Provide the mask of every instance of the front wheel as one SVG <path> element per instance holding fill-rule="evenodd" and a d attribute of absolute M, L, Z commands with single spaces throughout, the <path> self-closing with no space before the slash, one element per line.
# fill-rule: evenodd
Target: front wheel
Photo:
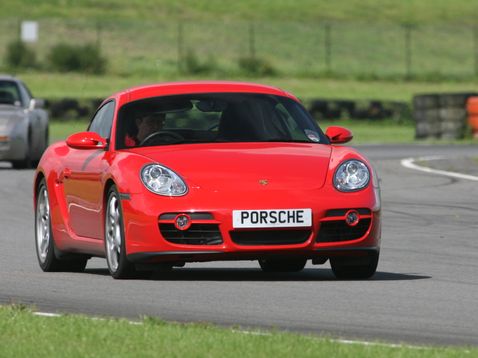
<path fill-rule="evenodd" d="M 298 272 L 303 270 L 307 261 L 308 260 L 300 258 L 298 259 L 260 259 L 259 264 L 261 268 L 264 272 Z"/>
<path fill-rule="evenodd" d="M 379 252 L 378 252 L 369 253 L 368 257 L 353 258 L 339 257 L 334 258 L 330 258 L 330 262 L 332 270 L 337 279 L 367 279 L 371 277 L 375 274 L 377 268 L 379 257 Z"/>
<path fill-rule="evenodd" d="M 42 270 L 46 272 L 62 271 L 79 272 L 84 271 L 87 262 L 87 258 L 79 255 L 61 260 L 57 257 L 56 253 L 60 253 L 55 245 L 52 233 L 49 200 L 47 187 L 44 178 L 38 186 L 35 216 L 35 242 L 37 256 L 39 264 Z"/>
<path fill-rule="evenodd" d="M 112 277 L 116 279 L 121 279 L 131 277 L 135 272 L 135 266 L 127 260 L 125 246 L 125 238 L 123 224 L 123 219 L 121 205 L 118 192 L 115 186 L 111 186 L 108 192 L 106 205 L 105 222 L 105 249 L 108 268 Z"/>

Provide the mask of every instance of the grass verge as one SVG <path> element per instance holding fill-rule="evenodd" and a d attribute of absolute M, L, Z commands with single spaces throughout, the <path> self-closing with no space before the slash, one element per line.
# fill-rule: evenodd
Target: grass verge
<path fill-rule="evenodd" d="M 390 120 L 352 120 L 340 119 L 342 120 L 330 121 L 321 121 L 320 124 L 321 128 L 325 131 L 330 126 L 340 126 L 345 127 L 352 131 L 354 138 L 350 143 L 351 145 L 360 144 L 376 144 L 411 143 L 415 142 L 415 130 L 412 123 L 400 123 Z"/>
<path fill-rule="evenodd" d="M 133 356 L 150 357 L 164 356 L 169 357 L 287 357 L 295 356 L 300 357 L 338 356 L 343 357 L 451 357 L 476 356 L 478 350 L 461 347 L 454 348 L 394 346 L 380 345 L 345 344 L 325 338 L 281 332 L 262 333 L 254 332 L 248 334 L 237 330 L 222 328 L 207 324 L 187 324 L 169 323 L 153 318 L 146 318 L 139 324 L 134 324 L 122 319 L 112 319 L 96 320 L 80 315 L 68 315 L 52 318 L 33 315 L 31 310 L 24 306 L 2 306 L 0 310 L 0 356 L 5 357 L 129 357 Z"/>
<path fill-rule="evenodd" d="M 411 101 L 413 95 L 420 93 L 463 92 L 476 92 L 476 83 L 472 81 L 466 82 L 450 82 L 444 81 L 435 83 L 398 81 L 375 81 L 341 80 L 325 78 L 297 77 L 285 77 L 281 78 L 269 77 L 255 77 L 217 76 L 211 75 L 197 76 L 173 74 L 169 75 L 141 76 L 134 75 L 128 76 L 117 76 L 111 75 L 99 76 L 78 74 L 32 73 L 18 73 L 17 77 L 21 78 L 30 88 L 35 96 L 42 98 L 105 98 L 111 94 L 133 86 L 169 81 L 208 80 L 230 80 L 255 82 L 279 87 L 294 94 L 303 100 L 318 98 L 336 99 L 369 100 L 373 99 L 395 101 Z"/>
<path fill-rule="evenodd" d="M 75 120 L 67 121 L 50 121 L 49 125 L 50 137 L 50 144 L 57 141 L 66 139 L 70 135 L 77 132 L 86 131 L 89 121 L 85 119 L 86 120 L 81 120 L 73 121 Z"/>

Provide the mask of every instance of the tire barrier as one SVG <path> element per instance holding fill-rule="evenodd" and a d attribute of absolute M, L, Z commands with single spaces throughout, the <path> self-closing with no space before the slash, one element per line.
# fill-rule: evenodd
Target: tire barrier
<path fill-rule="evenodd" d="M 62 99 L 50 99 L 46 101 L 47 105 L 45 110 L 48 110 L 50 114 L 50 118 L 55 121 L 64 121 L 82 119 L 87 118 L 87 119 L 91 118 L 102 101 L 102 99 L 85 99 L 79 100 L 68 98 Z"/>
<path fill-rule="evenodd" d="M 434 138 L 439 139 L 460 139 L 465 136 L 467 128 L 467 117 L 466 104 L 469 97 L 476 95 L 476 93 L 447 93 L 443 94 L 427 94 L 414 96 L 413 101 L 413 115 L 416 131 L 414 136 L 418 139 Z"/>
<path fill-rule="evenodd" d="M 468 125 L 470 126 L 472 133 L 472 134 L 475 139 L 478 138 L 478 97 L 470 97 L 467 102 Z"/>
<path fill-rule="evenodd" d="M 392 118 L 398 121 L 405 121 L 411 119 L 411 107 L 405 102 L 383 101 L 374 100 L 366 101 L 357 101 L 337 99 L 338 100 L 317 99 L 306 101 L 308 110 L 316 120 L 326 119 L 331 120 L 344 118 L 351 119 L 373 120 L 388 119 Z M 50 113 L 50 118 L 55 121 L 63 121 L 90 118 L 102 102 L 102 99 L 83 99 L 79 100 L 70 98 L 64 98 L 62 99 L 47 99 L 47 109 Z"/>
<path fill-rule="evenodd" d="M 387 119 L 391 118 L 400 121 L 408 120 L 411 116 L 411 110 L 409 105 L 404 102 L 382 101 L 375 100 L 365 101 L 357 101 L 337 99 L 338 100 L 316 99 L 310 101 L 307 107 L 312 116 L 319 121 L 323 119 L 331 120 L 338 119 L 343 119 L 374 120 Z"/>

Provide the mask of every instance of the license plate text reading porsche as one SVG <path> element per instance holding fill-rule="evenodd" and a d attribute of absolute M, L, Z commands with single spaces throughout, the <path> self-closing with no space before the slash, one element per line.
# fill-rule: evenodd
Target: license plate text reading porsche
<path fill-rule="evenodd" d="M 312 216 L 311 209 L 272 209 L 268 210 L 233 210 L 233 228 L 257 228 L 280 227 L 310 227 L 312 222 Z"/>

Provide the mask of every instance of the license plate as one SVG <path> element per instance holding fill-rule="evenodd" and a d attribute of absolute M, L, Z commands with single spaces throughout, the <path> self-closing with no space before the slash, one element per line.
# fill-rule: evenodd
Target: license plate
<path fill-rule="evenodd" d="M 312 213 L 311 209 L 269 209 L 267 210 L 233 210 L 233 228 L 262 228 L 285 227 L 310 227 L 312 224 Z"/>

